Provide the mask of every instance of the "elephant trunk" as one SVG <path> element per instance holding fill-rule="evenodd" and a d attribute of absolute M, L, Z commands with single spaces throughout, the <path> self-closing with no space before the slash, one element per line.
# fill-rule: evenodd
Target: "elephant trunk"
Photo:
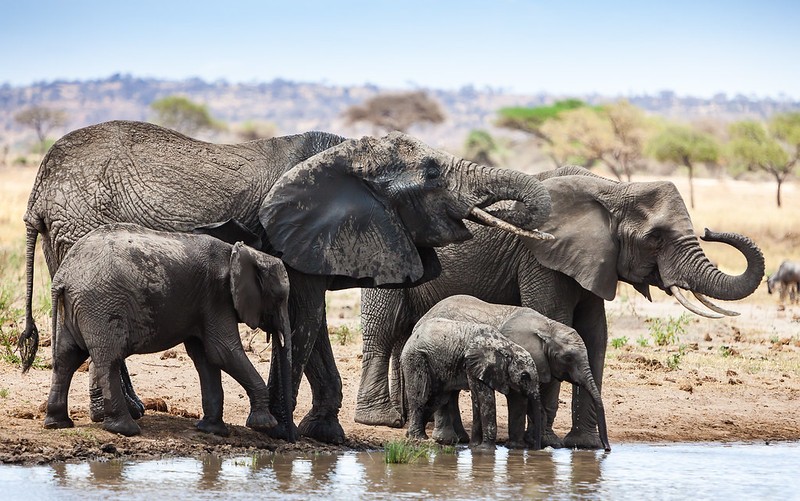
<path fill-rule="evenodd" d="M 474 197 L 472 204 L 477 210 L 470 219 L 478 223 L 501 227 L 507 231 L 514 231 L 509 228 L 490 220 L 496 218 L 514 227 L 530 230 L 534 230 L 543 224 L 549 216 L 551 209 L 551 202 L 549 193 L 542 183 L 534 176 L 508 169 L 486 167 L 461 159 L 456 167 L 461 173 L 458 182 Z M 500 210 L 484 211 L 482 210 L 500 201 L 510 201 L 519 202 L 511 209 L 507 208 Z M 490 218 L 483 217 L 481 213 L 488 214 Z"/>
<path fill-rule="evenodd" d="M 591 396 L 594 402 L 599 436 L 603 447 L 606 452 L 611 450 L 608 438 L 605 411 L 599 388 L 597 386 L 590 370 L 588 368 L 587 371 L 583 378 L 585 382 L 582 386 Z"/>
<path fill-rule="evenodd" d="M 706 256 L 695 239 L 678 247 L 673 264 L 661 270 L 674 269 L 677 276 L 671 280 L 662 270 L 662 277 L 667 287 L 674 285 L 692 292 L 722 300 L 737 300 L 746 297 L 755 291 L 760 284 L 764 275 L 765 265 L 763 254 L 753 241 L 747 237 L 736 233 L 717 233 L 706 229 L 702 239 L 706 241 L 727 243 L 742 253 L 747 263 L 746 271 L 739 275 L 728 275 L 717 268 Z"/>
<path fill-rule="evenodd" d="M 286 427 L 287 439 L 290 443 L 294 443 L 296 440 L 292 417 L 293 407 L 292 361 L 292 331 L 288 315 L 288 311 L 285 307 L 279 309 L 278 319 L 278 323 L 280 331 L 274 337 L 274 345 L 278 350 L 278 356 L 281 393 L 283 412 L 283 423 Z"/>

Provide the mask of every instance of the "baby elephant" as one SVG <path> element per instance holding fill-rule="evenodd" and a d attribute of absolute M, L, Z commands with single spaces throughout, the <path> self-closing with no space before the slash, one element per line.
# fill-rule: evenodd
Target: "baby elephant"
<path fill-rule="evenodd" d="M 532 356 L 538 371 L 538 379 L 541 384 L 548 383 L 554 379 L 571 382 L 590 395 L 594 401 L 600 441 L 605 450 L 610 450 L 607 434 L 605 414 L 601 395 L 590 368 L 587 350 L 582 339 L 574 329 L 552 320 L 530 308 L 488 303 L 468 295 L 455 295 L 442 300 L 426 313 L 425 318 L 439 318 L 491 325 L 512 342 L 521 346 Z M 439 412 L 445 416 L 437 415 L 434 436 L 466 436 L 461 424 L 457 406 L 457 397 Z M 515 447 L 522 443 L 526 414 L 525 404 L 513 395 L 509 398 L 509 447 Z M 541 407 L 537 404 L 527 409 L 528 418 L 533 424 Z M 529 429 L 525 441 L 535 448 L 534 431 Z M 450 430 L 440 428 L 448 426 L 458 428 Z"/>
<path fill-rule="evenodd" d="M 131 416 L 121 389 L 120 364 L 129 355 L 162 351 L 183 342 L 199 374 L 204 417 L 197 423 L 198 430 L 227 436 L 228 430 L 222 419 L 223 395 L 220 369 L 224 370 L 243 386 L 249 396 L 251 410 L 245 426 L 258 430 L 273 428 L 278 423 L 268 410 L 269 398 L 266 384 L 245 354 L 238 331 L 239 321 L 273 334 L 279 357 L 281 388 L 289 387 L 291 335 L 287 308 L 289 288 L 287 273 L 281 261 L 239 243 L 231 245 L 210 236 L 153 231 L 133 224 L 116 223 L 101 227 L 84 236 L 70 249 L 52 281 L 53 337 L 53 373 L 44 426 L 49 429 L 75 426 L 68 415 L 67 396 L 73 373 L 88 357 L 92 357 L 103 395 L 105 415 L 103 429 L 128 436 L 139 434 L 141 430 Z M 23 360 L 23 370 L 28 370 L 36 350 Z M 291 416 L 287 402 L 285 417 L 289 420 Z"/>
<path fill-rule="evenodd" d="M 494 390 L 507 395 L 516 392 L 533 401 L 539 402 L 539 382 L 534 362 L 529 353 L 500 334 L 495 328 L 484 324 L 435 318 L 425 316 L 417 323 L 401 354 L 400 360 L 404 389 L 404 407 L 408 416 L 408 438 L 426 439 L 425 426 L 434 412 L 449 402 L 453 394 L 465 389 L 470 389 L 473 406 L 473 424 L 470 445 L 485 448 L 494 448 L 497 432 Z M 538 429 L 541 434 L 541 420 Z"/>

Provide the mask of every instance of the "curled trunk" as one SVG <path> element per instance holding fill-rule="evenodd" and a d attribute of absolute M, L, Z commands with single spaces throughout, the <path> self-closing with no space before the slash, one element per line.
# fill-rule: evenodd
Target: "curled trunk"
<path fill-rule="evenodd" d="M 480 209 L 484 209 L 498 202 L 505 201 L 517 202 L 522 205 L 515 205 L 512 210 L 491 210 L 487 212 L 515 226 L 529 230 L 537 229 L 549 216 L 551 209 L 551 203 L 550 196 L 547 190 L 535 176 L 528 175 L 518 171 L 481 166 L 467 161 L 462 161 L 458 168 L 463 171 L 459 181 L 466 186 L 465 192 L 473 193 L 474 199 L 473 204 Z M 481 223 L 480 219 L 474 221 Z"/>
<path fill-rule="evenodd" d="M 706 229 L 702 240 L 725 243 L 732 246 L 742 253 L 746 260 L 747 264 L 746 270 L 740 275 L 728 275 L 717 268 L 705 255 L 696 240 L 683 245 L 676 254 L 682 256 L 675 259 L 674 267 L 670 268 L 676 276 L 671 283 L 666 283 L 668 278 L 664 277 L 666 286 L 674 285 L 703 295 L 722 300 L 739 300 L 753 293 L 760 284 L 764 275 L 765 265 L 763 254 L 753 241 L 747 237 L 736 233 L 717 233 Z M 668 274 L 662 269 L 662 275 Z"/>

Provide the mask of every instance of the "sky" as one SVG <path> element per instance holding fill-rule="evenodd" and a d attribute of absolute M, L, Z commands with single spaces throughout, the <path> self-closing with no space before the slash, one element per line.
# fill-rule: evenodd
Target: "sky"
<path fill-rule="evenodd" d="M 344 85 L 373 84 L 391 89 L 485 87 L 526 94 L 543 92 L 560 95 L 639 95 L 671 90 L 682 96 L 710 97 L 717 94 L 800 99 L 800 1 L 796 0 L 630 0 L 587 1 L 545 0 L 344 0 L 220 1 L 146 0 L 126 1 L 102 0 L 0 0 L 0 84 L 19 86 L 41 81 L 99 79 L 119 73 L 146 78 L 224 80 L 233 83 L 267 82 L 276 79 Z"/>

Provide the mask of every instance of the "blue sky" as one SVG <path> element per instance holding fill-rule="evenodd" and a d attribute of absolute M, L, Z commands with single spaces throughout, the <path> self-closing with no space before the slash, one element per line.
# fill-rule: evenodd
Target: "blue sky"
<path fill-rule="evenodd" d="M 466 85 L 498 87 L 511 92 L 530 93 L 631 95 L 670 89 L 681 95 L 708 97 L 718 92 L 800 99 L 800 0 L 705 1 L 621 1 L 431 0 L 387 1 L 380 0 L 186 1 L 3 0 L 0 7 L 0 82 L 21 85 L 43 80 L 103 78 L 118 72 L 141 77 L 224 79 L 231 82 L 269 81 L 276 78 L 336 84 L 373 84 L 394 88 L 428 87 L 454 89 Z"/>

